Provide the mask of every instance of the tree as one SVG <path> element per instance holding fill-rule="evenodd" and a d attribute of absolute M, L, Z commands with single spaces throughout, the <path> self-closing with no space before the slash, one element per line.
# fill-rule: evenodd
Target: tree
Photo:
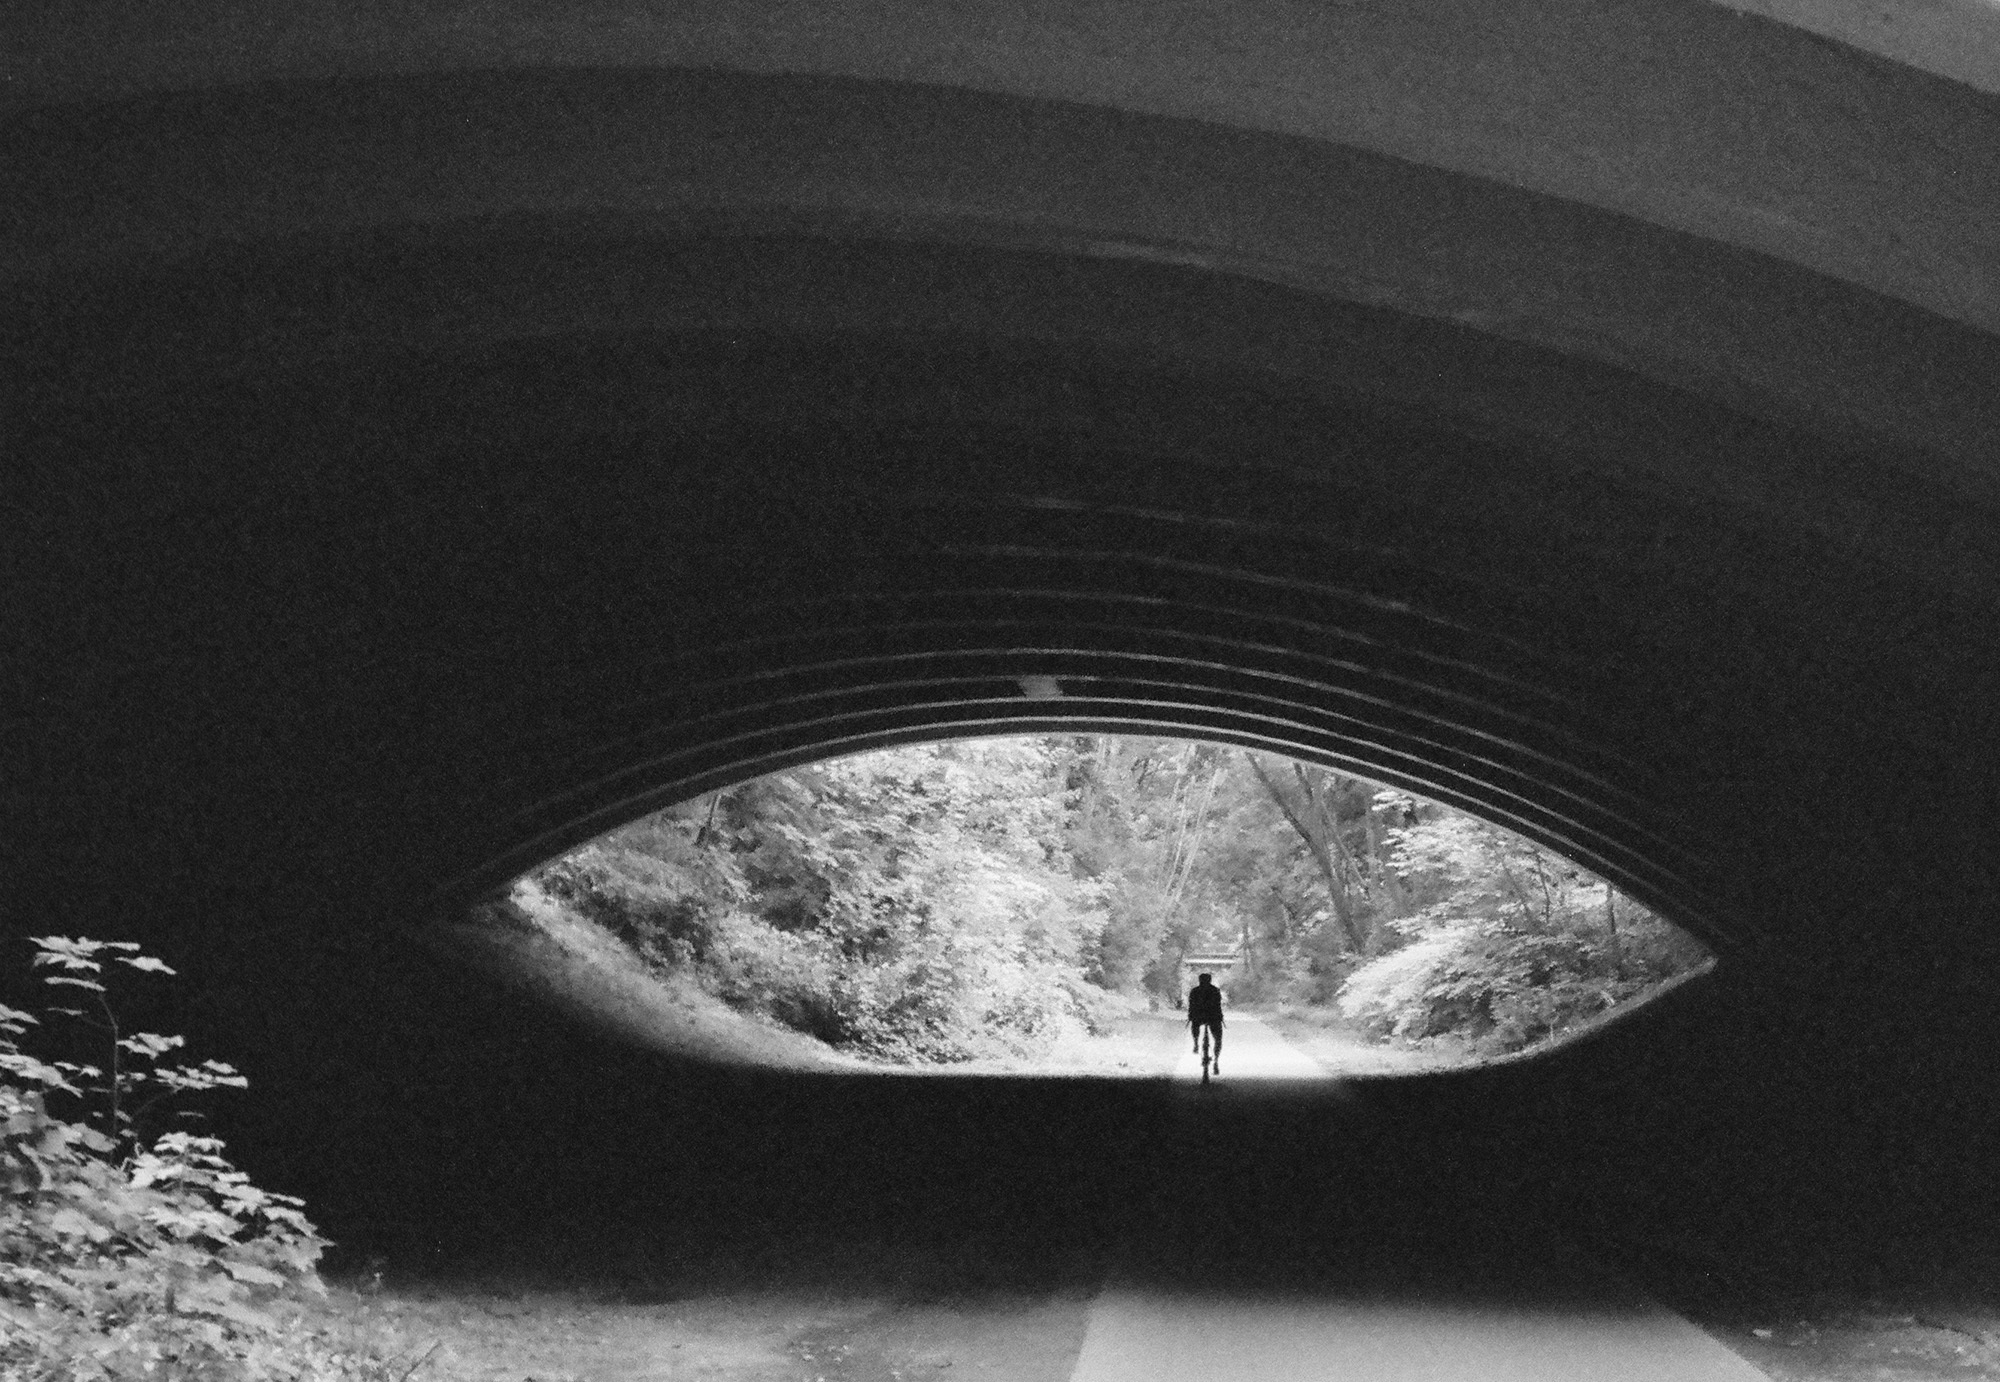
<path fill-rule="evenodd" d="M 1394 923 L 1408 944 L 1354 972 L 1342 990 L 1339 1007 L 1347 1016 L 1380 1034 L 1403 1038 L 1460 1037 L 1485 1050 L 1514 1050 L 1559 1032 L 1701 964 L 1706 952 L 1686 934 L 1627 899 L 1621 928 L 1619 895 L 1608 884 L 1530 842 L 1476 819 L 1396 792 L 1381 792 L 1376 802 L 1407 823 L 1388 831 L 1394 866 L 1422 907 Z"/>
<path fill-rule="evenodd" d="M 1410 1037 L 1456 1032 L 1503 1042 L 1562 1023 L 1675 969 L 1660 937 L 1679 934 L 1547 852 L 1463 814 L 1318 766 L 1218 745 L 1133 736 L 1081 735 L 916 745 L 832 760 L 739 785 L 637 822 L 537 871 L 527 882 L 599 922 L 660 968 L 685 973 L 728 1002 L 848 1048 L 892 1059 L 946 1060 L 1036 1049 L 1107 1014 L 1113 996 L 1177 1002 L 1182 958 L 1195 947 L 1236 942 L 1246 958 L 1233 984 L 1235 1001 L 1342 1002 L 1370 1031 Z"/>
<path fill-rule="evenodd" d="M 1289 764 L 1297 797 L 1288 786 L 1283 786 L 1258 757 L 1245 753 L 1252 772 L 1302 842 L 1325 883 L 1332 915 L 1352 953 L 1361 954 L 1365 947 L 1364 936 L 1356 921 L 1348 881 L 1348 862 L 1339 840 L 1339 823 L 1328 805 L 1325 786 L 1316 772 L 1295 761 Z"/>
<path fill-rule="evenodd" d="M 1074 867 L 1064 841 L 1073 805 L 1073 751 L 1058 740 L 997 740 L 913 746 L 825 762 L 746 784 L 705 807 L 659 813 L 544 868 L 529 881 L 607 925 L 660 967 L 686 972 L 725 1000 L 843 1046 L 889 1058 L 935 1060 L 1032 1050 L 1102 1015 L 1084 976 L 1107 919 L 1102 888 Z"/>

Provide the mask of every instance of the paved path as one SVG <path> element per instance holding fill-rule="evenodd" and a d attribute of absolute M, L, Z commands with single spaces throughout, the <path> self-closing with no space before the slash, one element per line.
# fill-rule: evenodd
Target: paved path
<path fill-rule="evenodd" d="M 1634 1301 L 1619 1309 L 1495 1309 L 1466 1304 L 1327 1298 L 1306 1301 L 1222 1290 L 1198 1293 L 1113 1287 L 1095 1305 L 1071 1382 L 1151 1382 L 1174 1377 L 1202 1378 L 1205 1382 L 1315 1382 L 1338 1379 L 1372 1382 L 1762 1382 L 1765 1376 L 1689 1322 L 1661 1308 Z"/>
<path fill-rule="evenodd" d="M 1210 1224 L 1199 1201 L 1203 1175 L 1249 1176 L 1256 1151 L 1241 1146 L 1230 1088 L 1254 1089 L 1260 1082 L 1330 1080 L 1325 1070 L 1253 1016 L 1229 1018 L 1220 1078 L 1202 1090 L 1198 1060 L 1183 1041 L 1172 1077 L 1189 1095 L 1174 1135 L 1189 1145 L 1189 1162 L 1211 1168 L 1170 1193 L 1172 1202 L 1127 1253 L 1127 1262 L 1096 1300 L 1070 1382 L 1152 1382 L 1180 1376 L 1210 1382 L 1757 1382 L 1765 1375 L 1684 1319 L 1633 1292 L 1537 1225 L 1474 1216 L 1419 1225 L 1370 1218 L 1364 1207 L 1347 1233 L 1334 1230 L 1302 1252 L 1296 1240 L 1271 1253 L 1223 1249 L 1213 1270 L 1190 1270 L 1188 1245 L 1231 1226 Z"/>
<path fill-rule="evenodd" d="M 1232 1015 L 1226 1020 L 1221 1067 L 1223 1077 L 1230 1081 L 1285 1080 L 1321 1080 L 1329 1077 L 1323 1067 L 1283 1039 L 1270 1025 L 1251 1015 Z M 1199 1082 L 1201 1074 L 1199 1058 L 1184 1042 L 1173 1073 L 1175 1079 Z"/>

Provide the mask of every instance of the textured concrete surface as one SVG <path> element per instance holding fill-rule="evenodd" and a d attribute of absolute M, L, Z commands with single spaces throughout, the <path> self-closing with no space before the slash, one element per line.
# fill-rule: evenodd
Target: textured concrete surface
<path fill-rule="evenodd" d="M 1340 1382 L 1361 1377 L 1380 1382 L 1599 1382 L 1613 1377 L 1634 1382 L 1757 1382 L 1765 1375 L 1677 1314 L 1641 1303 L 1548 1309 L 1344 1299 L 1334 1293 L 1315 1299 L 1236 1293 L 1221 1285 L 1174 1294 L 1117 1288 L 1104 1292 L 1094 1310 L 1071 1382 L 1147 1382 L 1173 1376 L 1201 1377 L 1211 1382 Z"/>
<path fill-rule="evenodd" d="M 1499 8 L 1469 0 L 1401 6 L 1323 6 L 1303 0 L 1241 0 L 1230 7 L 1109 0 L 1057 5 L 955 0 L 947 4 L 806 4 L 791 0 L 745 0 L 670 9 L 633 0 L 557 6 L 534 0 L 411 4 L 387 22 L 356 3 L 285 12 L 207 0 L 19 8 L 0 25 L 6 104 L 93 100 L 220 85 L 520 67 L 702 68 L 890 80 L 1078 103 L 1337 142 L 1533 189 L 1800 262 L 1961 320 L 2000 323 L 2000 244 L 1988 213 L 1995 195 L 1995 109 L 1979 93 L 1702 0 L 1619 7 L 1555 0 Z M 1928 38 L 1930 50 L 1967 46 Z M 1976 27 L 1963 16 L 1945 35 Z"/>
<path fill-rule="evenodd" d="M 1265 1149 L 1240 1134 L 1234 1099 L 1281 1087 L 1289 1097 L 1310 1099 L 1315 1079 L 1328 1091 L 1344 1087 L 1264 1022 L 1247 1014 L 1228 1019 L 1224 1077 L 1203 1086 L 1198 1059 L 1183 1046 L 1173 1076 L 1180 1093 L 1174 1137 L 1191 1151 L 1166 1232 L 1157 1224 L 1134 1235 L 1112 1280 L 1095 1302 L 1071 1382 L 1141 1382 L 1182 1375 L 1218 1382 L 1314 1382 L 1356 1378 L 1390 1382 L 1751 1382 L 1764 1375 L 1693 1324 L 1625 1285 L 1579 1254 L 1525 1208 L 1509 1219 L 1401 1235 L 1387 1216 L 1322 1242 L 1317 1266 L 1301 1269 L 1300 1260 L 1225 1252 L 1207 1261 L 1203 1244 L 1235 1209 L 1231 1185 Z"/>

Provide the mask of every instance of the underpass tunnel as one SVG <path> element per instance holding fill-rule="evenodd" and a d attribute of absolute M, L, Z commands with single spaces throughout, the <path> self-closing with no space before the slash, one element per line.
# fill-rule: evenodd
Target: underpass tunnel
<path fill-rule="evenodd" d="M 111 39 L 72 10 L 0 20 L 19 72 L 0 105 L 9 673 L 18 695 L 6 797 L 18 933 L 130 934 L 199 979 L 192 1012 L 259 1080 L 230 1127 L 282 1184 L 388 1218 L 445 1200 L 534 1221 L 652 1185 L 661 1145 L 683 1153 L 662 1206 L 804 1214 L 830 1142 L 855 1206 L 886 1205 L 914 1178 L 936 1224 L 1003 1223 L 1084 1167 L 1106 1224 L 1143 1108 L 1083 1085 L 1027 1094 L 938 1080 L 902 1090 L 634 1059 L 421 949 L 422 928 L 562 850 L 661 804 L 825 755 L 957 734 L 1138 730 L 1274 749 L 1460 805 L 1585 864 L 1710 945 L 1716 972 L 1612 1030 L 1540 1062 L 1371 1091 L 1362 1115 L 1307 1107 L 1261 1112 L 1272 1177 L 1322 1175 L 1324 1146 L 1360 1136 L 1412 1204 L 1438 1183 L 1574 1211 L 1822 1226 L 1859 1213 L 1989 1217 L 1996 881 L 1996 664 L 2000 113 L 1990 88 L 1706 3 L 1635 16 L 1552 2 L 1497 19 L 1442 5 L 1387 19 L 1236 5 L 1231 39 L 1100 4 L 1058 24 L 971 2 L 917 20 L 888 6 L 811 27 L 749 2 L 677 27 L 616 6 L 504 9 L 477 33 L 424 11 L 402 31 L 297 18 L 260 33 L 191 0 Z M 861 1108 L 880 1140 L 841 1139 Z"/>

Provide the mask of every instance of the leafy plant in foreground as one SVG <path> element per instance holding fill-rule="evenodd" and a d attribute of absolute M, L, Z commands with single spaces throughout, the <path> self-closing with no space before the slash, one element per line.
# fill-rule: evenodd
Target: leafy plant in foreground
<path fill-rule="evenodd" d="M 164 1382 L 184 1378 L 294 1382 L 375 1374 L 392 1377 L 376 1360 L 339 1356 L 295 1308 L 305 1296 L 325 1294 L 315 1266 L 325 1245 L 295 1198 L 262 1190 L 228 1162 L 220 1140 L 175 1130 L 142 1145 L 134 1131 L 149 1107 L 173 1096 L 248 1083 L 224 1063 L 164 1064 L 181 1038 L 122 1031 L 107 988 L 106 961 L 146 975 L 174 972 L 132 944 L 51 936 L 35 938 L 35 965 L 57 993 L 81 996 L 92 1007 L 50 1006 L 46 1015 L 94 1034 L 105 1053 L 104 1065 L 40 1058 L 21 1048 L 21 1039 L 44 1023 L 32 1013 L 0 1005 L 0 1382 Z"/>

